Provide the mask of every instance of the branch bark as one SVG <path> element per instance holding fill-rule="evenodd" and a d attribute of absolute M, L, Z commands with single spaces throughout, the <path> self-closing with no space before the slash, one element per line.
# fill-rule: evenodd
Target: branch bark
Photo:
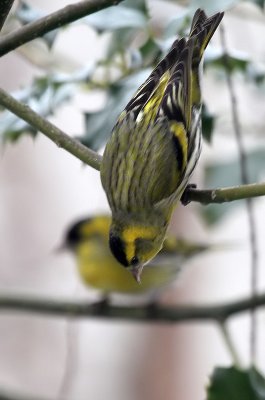
<path fill-rule="evenodd" d="M 122 0 L 88 0 L 86 1 L 81 1 L 77 3 L 69 5 L 55 12 L 26 25 L 17 30 L 6 35 L 0 39 L 0 57 L 19 47 L 22 45 L 55 29 L 98 11 L 113 5 L 119 4 Z"/>
<path fill-rule="evenodd" d="M 237 186 L 232 187 L 220 188 L 205 190 L 200 190 L 189 188 L 187 188 L 187 199 L 191 201 L 199 202 L 205 205 L 213 203 L 222 203 L 234 201 L 249 198 L 263 196 L 265 195 L 265 183 L 256 183 L 252 184 L 248 184 Z"/>
<path fill-rule="evenodd" d="M 135 321 L 142 322 L 152 322 L 175 323 L 194 320 L 203 321 L 225 322 L 230 316 L 257 308 L 265 305 L 265 293 L 255 297 L 247 298 L 233 302 L 218 305 L 192 306 L 183 306 L 179 307 L 171 306 L 158 306 L 153 308 L 147 307 L 139 307 L 113 306 L 103 303 L 94 303 L 58 301 L 47 299 L 39 299 L 24 297 L 20 297 L 0 296 L 0 312 L 9 311 L 48 315 L 52 316 L 84 318 L 103 318 Z"/>

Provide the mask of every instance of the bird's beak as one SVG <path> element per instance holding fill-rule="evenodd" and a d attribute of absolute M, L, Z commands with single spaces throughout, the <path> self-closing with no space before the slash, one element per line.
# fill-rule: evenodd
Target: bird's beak
<path fill-rule="evenodd" d="M 134 265 L 131 269 L 131 272 L 134 278 L 138 284 L 141 284 L 141 274 L 144 266 L 143 264 L 139 264 L 135 266 Z"/>
<path fill-rule="evenodd" d="M 62 243 L 58 246 L 54 248 L 52 252 L 55 254 L 59 254 L 65 251 L 69 250 L 69 247 L 65 241 L 64 243 Z"/>

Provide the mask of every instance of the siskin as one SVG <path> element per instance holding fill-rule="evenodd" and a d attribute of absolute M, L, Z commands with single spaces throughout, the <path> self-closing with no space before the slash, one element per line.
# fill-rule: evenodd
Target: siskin
<path fill-rule="evenodd" d="M 101 166 L 101 179 L 112 213 L 112 221 L 109 234 L 109 243 L 112 253 L 121 264 L 129 269 L 139 284 L 144 264 L 149 262 L 162 248 L 169 222 L 176 203 L 181 197 L 200 155 L 201 143 L 201 115 L 200 64 L 204 51 L 222 18 L 224 13 L 218 13 L 208 18 L 203 10 L 198 9 L 194 15 L 189 36 L 175 41 L 166 57 L 160 62 L 120 115 L 105 149 Z"/>
<path fill-rule="evenodd" d="M 111 222 L 111 217 L 107 215 L 98 215 L 93 217 L 81 220 L 71 226 L 67 232 L 62 248 L 70 249 L 74 254 L 76 258 L 79 273 L 82 280 L 85 284 L 100 290 L 106 294 L 110 293 L 141 294 L 149 292 L 156 291 L 172 282 L 179 272 L 184 262 L 192 256 L 209 249 L 207 245 L 178 240 L 172 236 L 165 239 L 163 248 L 157 257 L 149 263 L 143 271 L 142 275 L 141 286 L 135 280 L 131 279 L 131 275 L 128 269 L 122 268 L 118 262 L 113 256 L 110 250 L 108 242 L 109 231 Z"/>

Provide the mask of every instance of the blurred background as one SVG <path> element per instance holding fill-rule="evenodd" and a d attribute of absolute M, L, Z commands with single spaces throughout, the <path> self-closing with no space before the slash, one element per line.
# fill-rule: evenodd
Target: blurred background
<path fill-rule="evenodd" d="M 29 104 L 70 135 L 81 137 L 84 143 L 101 151 L 118 114 L 151 70 L 153 65 L 169 47 L 176 33 L 186 32 L 190 25 L 190 18 L 198 6 L 211 14 L 225 7 L 227 11 L 223 21 L 244 142 L 248 155 L 249 174 L 252 182 L 264 180 L 265 170 L 264 107 L 265 101 L 264 79 L 265 69 L 265 18 L 259 1 L 156 1 L 127 1 L 127 15 L 118 6 L 103 15 L 98 15 L 78 21 L 43 39 L 38 39 L 3 57 L 0 64 L 1 87 Z M 171 325 L 88 319 L 68 320 L 64 318 L 0 312 L 0 386 L 22 394 L 51 399 L 153 399 L 175 399 L 198 400 L 204 398 L 209 376 L 216 365 L 228 366 L 233 363 L 216 325 L 204 322 L 189 322 Z M 68 253 L 56 253 L 55 249 L 62 243 L 67 227 L 77 220 L 97 212 L 108 212 L 108 207 L 98 173 L 55 145 L 41 134 L 31 131 L 23 124 L 3 111 L 1 117 L 0 220 L 0 293 L 73 300 L 98 298 L 98 293 L 83 286 L 76 271 L 74 258 Z M 195 203 L 177 207 L 170 230 L 178 236 L 201 242 L 223 244 L 218 251 L 210 251 L 192 259 L 176 282 L 160 296 L 163 304 L 212 304 L 234 300 L 250 294 L 250 260 L 249 229 L 245 203 L 238 202 L 229 206 L 222 205 L 206 207 Z M 200 161 L 192 180 L 200 187 L 215 187 L 239 184 L 238 151 L 233 128 L 229 93 L 221 60 L 222 51 L 219 30 L 207 50 L 203 87 L 203 98 L 207 109 L 204 115 L 205 140 Z M 15 2 L 12 15 L 7 22 L 3 34 L 37 17 L 62 8 L 67 0 Z M 249 365 L 249 316 L 244 314 L 230 319 L 229 328 L 244 367 Z M 259 271 L 258 281 L 259 291 L 264 293 L 265 283 L 264 217 L 265 201 L 261 198 L 254 200 L 255 227 L 257 235 Z M 265 350 L 264 345 L 265 321 L 264 312 L 258 312 L 258 340 L 257 363 L 259 370 L 265 372 Z M 114 300 L 122 305 L 126 299 L 118 297 Z"/>

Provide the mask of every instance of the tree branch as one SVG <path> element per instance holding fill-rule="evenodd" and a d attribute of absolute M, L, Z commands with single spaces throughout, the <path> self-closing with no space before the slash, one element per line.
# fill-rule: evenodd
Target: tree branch
<path fill-rule="evenodd" d="M 47 299 L 39 299 L 23 297 L 0 296 L 0 312 L 8 311 L 33 313 L 53 316 L 68 317 L 104 318 L 124 320 L 147 322 L 153 321 L 154 322 L 175 323 L 194 320 L 210 320 L 218 322 L 224 322 L 232 315 L 247 311 L 250 309 L 260 307 L 265 305 L 265 294 L 254 297 L 256 298 L 247 298 L 237 301 L 218 305 L 194 306 L 183 306 L 179 307 L 171 306 L 158 306 L 154 308 L 131 306 L 133 307 L 119 306 L 112 306 L 107 304 L 78 302 L 59 301 Z"/>
<path fill-rule="evenodd" d="M 249 198 L 263 196 L 265 195 L 265 183 L 257 183 L 253 184 L 249 184 L 231 187 L 206 190 L 200 190 L 189 188 L 187 188 L 187 196 L 188 200 L 192 201 L 199 202 L 206 205 L 213 203 L 222 203 Z"/>
<path fill-rule="evenodd" d="M 98 170 L 100 169 L 101 156 L 95 152 L 83 145 L 78 141 L 72 138 L 65 133 L 47 120 L 42 117 L 32 110 L 31 108 L 15 99 L 7 93 L 4 90 L 0 89 L 0 104 L 13 113 L 22 119 L 41 132 L 55 143 L 59 147 L 61 147 L 75 156 L 88 165 Z"/>
<path fill-rule="evenodd" d="M 3 0 L 1 1 L 0 18 L 0 32 L 6 20 L 12 6 L 14 2 L 14 0 Z"/>
<path fill-rule="evenodd" d="M 101 10 L 110 6 L 119 4 L 122 0 L 89 0 L 85 1 L 81 1 L 77 3 L 69 5 L 53 13 L 26 25 L 17 30 L 6 35 L 0 39 L 0 57 L 28 42 L 49 32 L 66 24 L 70 23 L 95 12 Z"/>

